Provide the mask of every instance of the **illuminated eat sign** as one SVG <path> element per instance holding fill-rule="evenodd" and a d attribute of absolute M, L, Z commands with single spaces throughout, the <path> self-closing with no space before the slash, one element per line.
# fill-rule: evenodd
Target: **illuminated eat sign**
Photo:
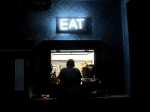
<path fill-rule="evenodd" d="M 90 31 L 90 27 L 91 29 L 90 24 L 90 18 L 77 17 L 73 17 L 65 18 L 57 17 L 56 22 L 56 33 L 89 33 Z"/>

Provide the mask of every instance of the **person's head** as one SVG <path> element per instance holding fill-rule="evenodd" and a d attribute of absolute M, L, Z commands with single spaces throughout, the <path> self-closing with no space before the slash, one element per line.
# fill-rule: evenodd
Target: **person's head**
<path fill-rule="evenodd" d="M 72 59 L 68 59 L 67 63 L 66 64 L 67 67 L 71 66 L 74 67 L 75 65 L 74 60 Z"/>

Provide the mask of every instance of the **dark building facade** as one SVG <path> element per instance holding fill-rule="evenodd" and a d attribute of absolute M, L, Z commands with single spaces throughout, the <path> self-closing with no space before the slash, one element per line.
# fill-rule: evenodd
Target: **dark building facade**
<path fill-rule="evenodd" d="M 41 62 L 46 60 L 46 61 L 50 62 L 50 50 L 55 49 L 94 49 L 95 53 L 96 77 L 104 79 L 110 94 L 114 95 L 118 95 L 122 94 L 130 96 L 132 95 L 132 83 L 136 84 L 136 81 L 140 79 L 140 75 L 134 75 L 139 73 L 134 69 L 135 62 L 131 62 L 130 66 L 130 53 L 132 61 L 137 55 L 133 55 L 134 50 L 134 46 L 132 47 L 133 44 L 139 46 L 140 40 L 138 41 L 138 45 L 133 42 L 134 41 L 133 37 L 138 36 L 138 34 L 133 34 L 141 31 L 142 24 L 147 25 L 146 23 L 141 23 L 141 20 L 139 19 L 140 26 L 135 27 L 137 25 L 132 18 L 132 13 L 143 18 L 142 21 L 148 21 L 149 11 L 145 18 L 143 12 L 139 13 L 142 10 L 138 9 L 139 4 L 134 4 L 135 1 L 121 0 L 60 0 L 57 2 L 52 2 L 48 10 L 42 7 L 46 5 L 38 5 L 32 2 L 19 2 L 18 2 L 10 4 L 10 9 L 6 18 L 10 18 L 9 25 L 6 30 L 9 33 L 6 33 L 6 37 L 2 39 L 1 50 L 2 62 L 5 74 L 11 74 L 9 81 L 14 83 L 15 71 L 15 59 L 24 59 L 24 93 L 28 96 L 28 86 L 32 83 L 33 79 L 31 78 L 34 73 L 35 69 L 38 71 L 42 67 Z M 56 32 L 56 18 L 59 17 L 66 18 L 70 17 L 74 18 L 77 17 L 81 18 L 88 17 L 90 18 L 91 25 L 90 27 L 91 31 L 86 34 L 77 32 L 73 33 L 60 33 Z M 147 28 L 141 34 L 143 38 L 147 37 L 148 33 Z M 145 79 L 146 83 L 149 82 L 146 77 Z M 145 68 L 142 68 L 141 73 L 142 74 L 143 69 L 145 72 Z M 133 4 L 135 8 L 135 11 L 132 8 Z M 74 28 L 75 23 L 71 23 Z M 35 68 L 35 64 L 40 65 Z M 136 90 L 136 85 L 134 85 L 134 90 Z M 133 12 L 138 11 L 137 14 Z M 135 17 L 136 20 L 139 17 Z M 140 64 L 143 64 L 141 60 Z M 139 69 L 142 67 L 136 67 Z M 130 27 L 128 31 L 128 26 Z M 144 81 L 141 83 L 145 83 Z M 135 73 L 132 72 L 136 71 Z"/>

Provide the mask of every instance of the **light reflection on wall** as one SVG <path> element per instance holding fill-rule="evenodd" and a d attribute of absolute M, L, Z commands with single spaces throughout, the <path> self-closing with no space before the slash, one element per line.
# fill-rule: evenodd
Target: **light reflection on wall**
<path fill-rule="evenodd" d="M 84 39 L 85 40 L 89 40 L 89 37 L 93 35 L 91 34 L 87 35 L 83 34 L 84 35 L 76 34 L 63 34 L 65 33 L 57 34 L 56 31 L 56 17 L 91 17 L 91 14 L 89 12 L 88 8 L 89 8 L 88 4 L 84 3 L 86 2 L 77 1 L 79 2 L 75 1 L 74 2 L 72 1 L 68 1 L 64 2 L 61 0 L 57 3 L 52 5 L 51 8 L 50 12 L 53 17 L 51 15 L 49 22 L 50 20 L 49 25 L 49 30 L 52 35 L 50 39 L 51 40 L 79 40 L 81 39 L 81 35 Z M 84 8 L 83 5 L 80 4 L 84 4 Z"/>
<path fill-rule="evenodd" d="M 75 1 L 69 0 L 59 0 L 59 2 L 54 3 L 49 10 L 38 13 L 29 12 L 28 16 L 25 18 L 19 18 L 21 28 L 18 29 L 18 34 L 14 37 L 20 39 L 20 37 L 27 39 L 35 40 L 39 39 L 39 34 L 43 41 L 44 40 L 101 40 L 111 45 L 111 44 L 118 45 L 115 43 L 121 43 L 122 41 L 120 37 L 122 36 L 122 32 L 120 6 L 120 2 L 118 1 L 109 1 L 105 0 L 91 1 L 79 1 L 73 0 Z M 62 34 L 57 34 L 56 31 L 56 17 L 90 17 L 92 20 L 92 33 L 88 34 L 68 34 L 70 35 Z M 121 47 L 116 47 L 119 48 Z"/>

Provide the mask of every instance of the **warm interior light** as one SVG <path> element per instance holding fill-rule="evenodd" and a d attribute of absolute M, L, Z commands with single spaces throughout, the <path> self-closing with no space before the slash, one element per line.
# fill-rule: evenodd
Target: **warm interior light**
<path fill-rule="evenodd" d="M 85 55 L 88 53 L 71 53 L 73 54 L 77 54 L 82 55 L 80 54 Z"/>
<path fill-rule="evenodd" d="M 52 53 L 55 55 L 64 55 L 69 54 L 71 53 Z"/>

